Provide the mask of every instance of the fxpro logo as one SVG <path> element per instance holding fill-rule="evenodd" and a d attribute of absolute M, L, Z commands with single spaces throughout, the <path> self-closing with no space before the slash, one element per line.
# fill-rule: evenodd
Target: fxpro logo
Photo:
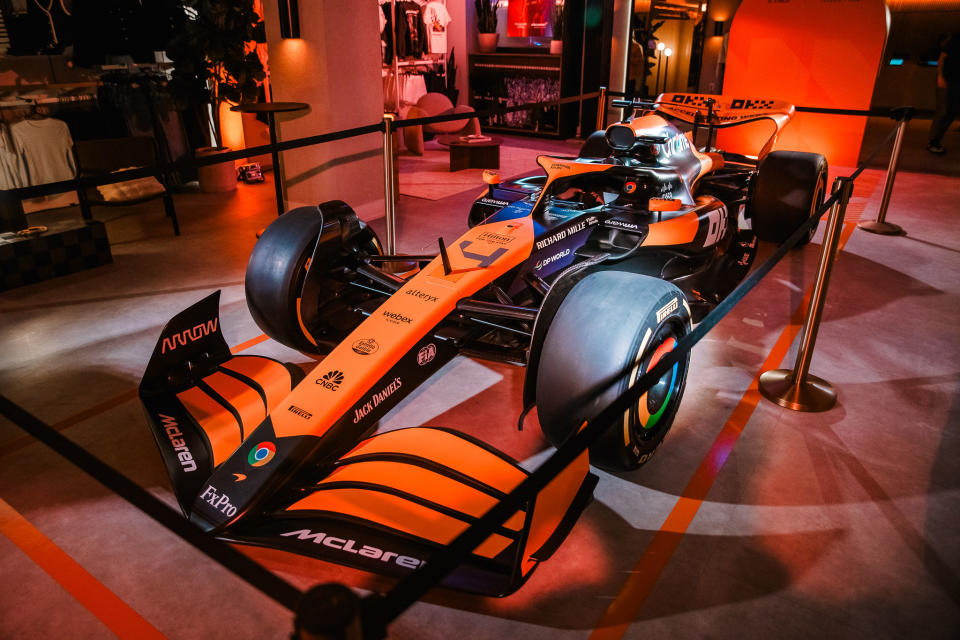
<path fill-rule="evenodd" d="M 185 440 L 181 431 L 175 418 L 163 414 L 159 414 L 165 431 L 178 458 L 179 463 L 185 472 L 192 472 L 196 470 L 197 466 L 190 450 L 186 445 Z"/>
<path fill-rule="evenodd" d="M 308 529 L 302 529 L 279 534 L 284 537 L 296 536 L 298 540 L 305 541 L 309 540 L 316 544 L 320 544 L 327 547 L 345 552 L 359 555 L 386 563 L 392 562 L 407 569 L 415 569 L 425 564 L 425 561 L 412 557 L 385 550 L 369 545 L 362 545 L 353 539 L 330 536 L 322 532 L 314 532 Z"/>
<path fill-rule="evenodd" d="M 207 488 L 203 492 L 199 497 L 225 515 L 231 517 L 235 515 L 237 511 L 237 507 L 232 504 L 228 496 L 224 493 L 218 493 L 213 486 L 208 484 Z"/>
<path fill-rule="evenodd" d="M 535 270 L 539 270 L 546 267 L 556 261 L 566 257 L 570 255 L 571 251 L 570 249 L 566 249 L 562 251 L 549 257 L 537 262 L 535 265 Z"/>
<path fill-rule="evenodd" d="M 170 337 L 162 339 L 161 353 L 165 353 L 168 349 L 172 351 L 179 346 L 185 346 L 190 342 L 195 341 L 217 331 L 218 319 L 214 319 L 177 333 Z"/>

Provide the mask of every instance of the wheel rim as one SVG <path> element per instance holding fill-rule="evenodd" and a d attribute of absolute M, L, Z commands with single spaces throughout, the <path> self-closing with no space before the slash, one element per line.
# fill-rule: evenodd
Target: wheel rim
<path fill-rule="evenodd" d="M 652 386 L 640 396 L 629 412 L 634 432 L 642 439 L 648 439 L 660 432 L 665 425 L 668 427 L 679 398 L 679 390 L 684 378 L 685 366 L 681 367 L 682 362 L 677 362 Z M 655 334 L 641 345 L 639 362 L 631 381 L 630 386 L 640 377 L 651 370 L 670 352 L 674 350 L 681 335 L 676 330 L 671 322 L 658 328 Z"/>

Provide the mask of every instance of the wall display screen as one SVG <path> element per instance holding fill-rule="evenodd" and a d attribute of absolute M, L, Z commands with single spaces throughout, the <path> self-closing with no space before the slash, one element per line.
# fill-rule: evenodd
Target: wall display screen
<path fill-rule="evenodd" d="M 507 37 L 542 37 L 551 35 L 550 32 L 553 0 L 509 0 L 507 14 Z"/>

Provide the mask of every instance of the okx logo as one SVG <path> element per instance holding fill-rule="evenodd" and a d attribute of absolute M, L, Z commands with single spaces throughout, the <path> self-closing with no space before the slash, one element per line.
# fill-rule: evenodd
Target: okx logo
<path fill-rule="evenodd" d="M 258 467 L 264 466 L 272 460 L 276 452 L 276 446 L 271 442 L 262 442 L 250 451 L 248 457 L 248 461 L 251 466 Z"/>
<path fill-rule="evenodd" d="M 331 370 L 315 381 L 319 385 L 331 391 L 336 391 L 344 381 L 344 373 L 338 370 Z"/>

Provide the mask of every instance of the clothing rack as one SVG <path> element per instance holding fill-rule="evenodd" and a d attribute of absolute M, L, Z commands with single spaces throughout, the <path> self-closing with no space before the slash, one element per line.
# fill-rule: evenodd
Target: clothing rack
<path fill-rule="evenodd" d="M 399 62 L 396 45 L 397 17 L 396 0 L 389 0 L 391 7 L 391 22 L 390 26 L 394 31 L 390 39 L 392 48 L 392 63 L 389 67 L 393 77 L 393 84 L 394 96 L 393 107 L 399 116 L 401 105 L 401 99 L 400 82 L 401 68 L 405 68 L 424 66 L 424 67 L 438 65 L 445 83 L 447 82 L 447 73 L 446 69 L 447 59 L 447 52 L 440 53 L 438 58 L 424 59 Z M 387 3 L 378 0 L 378 8 Z M 441 0 L 445 8 L 447 0 Z"/>

